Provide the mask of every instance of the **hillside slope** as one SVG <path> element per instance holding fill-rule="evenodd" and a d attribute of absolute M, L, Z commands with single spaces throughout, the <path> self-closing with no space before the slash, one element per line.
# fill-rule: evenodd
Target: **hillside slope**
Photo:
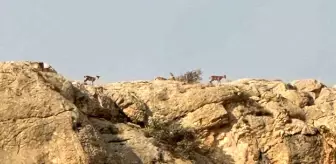
<path fill-rule="evenodd" d="M 54 71 L 47 72 L 36 69 L 31 62 L 0 63 L 0 144 L 1 148 L 0 155 L 3 163 L 123 163 L 239 163 L 336 163 L 336 112 L 334 103 L 336 99 L 336 89 L 329 88 L 317 81 L 308 79 L 295 81 L 292 85 L 277 81 L 271 81 L 260 79 L 243 79 L 228 83 L 213 86 L 202 84 L 185 84 L 176 81 L 164 80 L 113 83 L 102 86 L 94 86 L 72 83 Z"/>

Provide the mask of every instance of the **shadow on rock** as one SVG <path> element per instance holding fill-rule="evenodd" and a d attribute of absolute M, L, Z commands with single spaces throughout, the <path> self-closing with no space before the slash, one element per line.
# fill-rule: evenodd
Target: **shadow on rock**
<path fill-rule="evenodd" d="M 127 141 L 128 141 L 133 138 L 127 138 L 120 136 L 123 130 L 119 127 L 107 120 L 98 118 L 89 118 L 90 121 L 94 127 L 99 133 L 101 142 L 103 142 L 103 147 L 104 147 L 106 151 L 105 152 L 107 157 L 105 163 L 118 164 L 143 164 L 143 160 L 134 152 L 132 148 L 128 146 Z"/>
<path fill-rule="evenodd" d="M 144 130 L 146 137 L 150 137 L 154 139 L 154 144 L 162 149 L 171 153 L 173 157 L 185 160 L 189 160 L 195 163 L 218 163 L 231 164 L 235 162 L 232 157 L 221 150 L 202 146 L 198 138 L 197 133 L 195 130 L 188 128 L 184 128 L 179 124 L 175 122 L 161 122 L 157 120 L 153 120 Z M 164 158 L 157 162 L 167 162 Z"/>
<path fill-rule="evenodd" d="M 119 128 L 114 125 L 119 122 L 125 123 L 129 121 L 126 115 L 120 111 L 112 100 L 106 96 L 96 94 L 92 95 L 86 92 L 88 90 L 83 90 L 76 88 L 74 89 L 75 95 L 74 103 L 77 107 L 79 109 L 78 114 L 79 116 L 75 122 L 74 129 L 75 130 L 83 148 L 87 155 L 89 163 L 106 164 L 143 164 L 142 159 L 125 143 L 130 139 L 120 137 L 119 133 L 122 133 Z"/>

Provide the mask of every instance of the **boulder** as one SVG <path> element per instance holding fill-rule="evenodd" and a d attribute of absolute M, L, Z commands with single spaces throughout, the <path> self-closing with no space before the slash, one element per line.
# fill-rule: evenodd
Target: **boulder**
<path fill-rule="evenodd" d="M 321 89 L 325 87 L 325 85 L 318 81 L 314 79 L 305 79 L 301 80 L 296 80 L 290 83 L 294 86 L 300 91 L 307 92 L 315 92 L 315 93 L 320 91 Z"/>

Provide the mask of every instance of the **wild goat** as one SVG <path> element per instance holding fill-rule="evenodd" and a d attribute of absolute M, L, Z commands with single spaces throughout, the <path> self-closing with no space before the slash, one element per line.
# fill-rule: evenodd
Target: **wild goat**
<path fill-rule="evenodd" d="M 222 79 L 226 79 L 226 75 L 222 76 L 218 76 L 212 75 L 214 76 L 210 76 L 210 83 L 212 83 L 212 81 L 216 81 L 215 80 L 219 82 L 219 84 Z"/>
<path fill-rule="evenodd" d="M 92 77 L 92 76 L 87 75 L 83 77 L 86 79 L 84 79 L 84 83 L 86 83 L 86 81 L 91 81 L 92 82 L 92 86 L 94 82 L 95 81 L 99 79 L 101 77 L 97 75 L 96 77 Z"/>

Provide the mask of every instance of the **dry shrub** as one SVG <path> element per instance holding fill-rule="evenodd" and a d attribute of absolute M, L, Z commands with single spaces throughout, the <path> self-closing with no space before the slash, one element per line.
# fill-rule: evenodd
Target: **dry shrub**
<path fill-rule="evenodd" d="M 189 71 L 185 73 L 184 74 L 177 77 L 176 78 L 177 81 L 185 82 L 190 84 L 193 83 L 198 83 L 202 80 L 202 76 L 201 78 L 203 72 L 199 69 L 194 70 L 190 71 Z"/>
<path fill-rule="evenodd" d="M 148 137 L 152 137 L 156 140 L 154 144 L 158 146 L 163 146 L 168 150 L 174 155 L 185 159 L 192 159 L 192 156 L 194 152 L 198 150 L 199 141 L 197 140 L 195 132 L 191 129 L 188 129 L 181 127 L 181 125 L 177 123 L 173 122 L 161 122 L 157 120 L 152 120 L 149 125 L 145 128 L 145 135 Z"/>

